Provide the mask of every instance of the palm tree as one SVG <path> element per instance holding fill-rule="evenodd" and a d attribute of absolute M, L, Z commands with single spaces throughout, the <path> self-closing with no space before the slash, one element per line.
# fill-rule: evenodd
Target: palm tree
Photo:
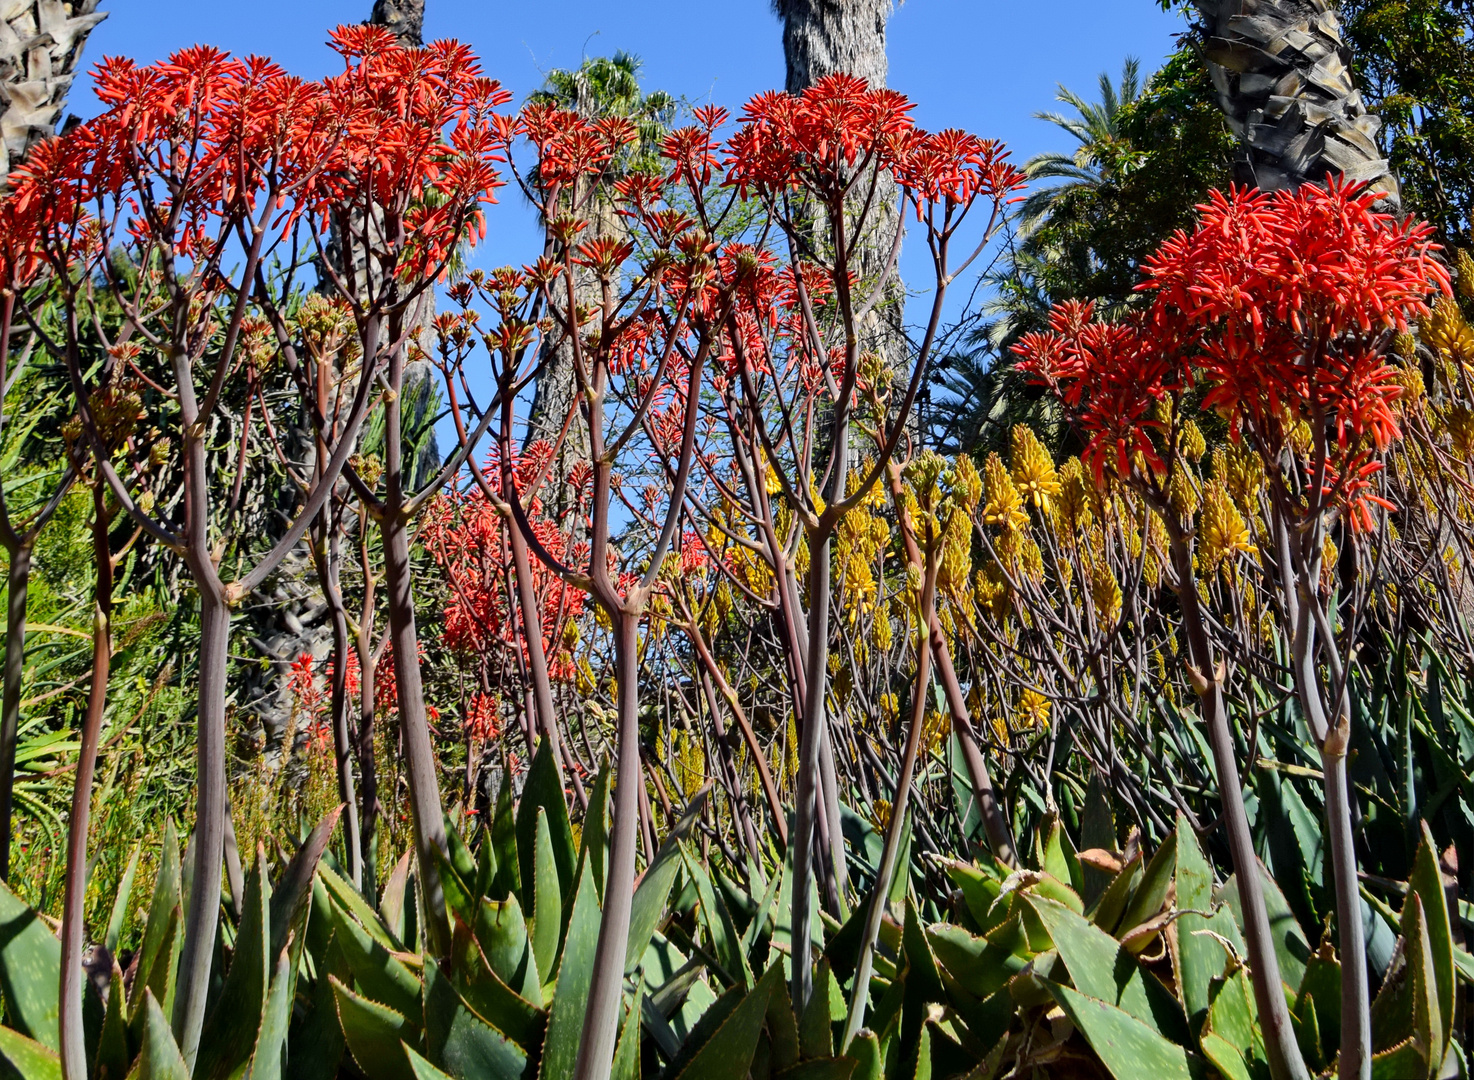
<path fill-rule="evenodd" d="M 1240 181 L 1268 190 L 1294 188 L 1338 172 L 1351 180 L 1367 182 L 1391 204 L 1399 204 L 1399 185 L 1374 140 L 1382 121 L 1367 111 L 1352 78 L 1350 50 L 1343 44 L 1337 0 L 1193 0 L 1202 17 L 1205 54 L 1220 106 L 1244 147 L 1238 169 Z"/>
<path fill-rule="evenodd" d="M 625 228 L 609 194 L 616 179 L 634 172 L 658 170 L 661 166 L 659 147 L 677 112 L 678 100 L 664 91 L 643 92 L 639 77 L 642 62 L 637 56 L 621 51 L 610 57 L 587 58 L 576 70 L 556 69 L 548 74 L 543 88 L 530 96 L 533 102 L 547 102 L 590 118 L 621 117 L 634 121 L 641 138 L 608 164 L 591 204 L 589 238 L 621 235 Z M 556 441 L 574 404 L 576 392 L 572 343 L 564 342 L 543 357 L 529 410 L 526 441 Z M 554 469 L 555 477 L 565 476 L 570 466 L 588 455 L 585 426 L 576 421 L 568 426 Z M 600 291 L 596 276 L 583 271 L 576 282 L 575 293 L 578 303 L 596 303 Z M 559 516 L 569 508 L 571 494 L 563 484 L 557 484 L 548 503 Z"/>
<path fill-rule="evenodd" d="M 376 0 L 368 24 L 392 30 L 401 45 L 408 47 L 419 47 L 423 45 L 424 0 Z"/>
<path fill-rule="evenodd" d="M 1131 157 L 1139 157 L 1122 128 L 1127 110 L 1139 100 L 1142 89 L 1139 59 L 1129 56 L 1124 62 L 1119 85 L 1113 83 L 1106 72 L 1098 76 L 1100 102 L 1091 103 L 1063 85 L 1059 85 L 1056 100 L 1071 106 L 1077 115 L 1073 116 L 1051 111 L 1035 112 L 1034 118 L 1051 123 L 1068 133 L 1079 144 L 1073 153 L 1048 152 L 1036 155 L 1025 163 L 1024 169 L 1031 180 L 1061 180 L 1065 182 L 1035 190 L 1021 206 L 1018 219 L 1027 226 L 1042 220 L 1063 194 L 1079 187 L 1097 187 L 1130 165 Z"/>
<path fill-rule="evenodd" d="M 841 73 L 858 76 L 874 86 L 885 86 L 888 70 L 885 43 L 886 24 L 894 5 L 892 0 L 774 0 L 774 9 L 783 21 L 787 92 L 795 93 L 813 85 L 827 75 Z"/>
<path fill-rule="evenodd" d="M 107 14 L 95 11 L 99 0 L 33 0 L 6 6 L 7 13 L 0 17 L 0 154 L 0 185 L 33 145 L 55 133 L 89 33 Z"/>
<path fill-rule="evenodd" d="M 1100 74 L 1098 100 L 1090 101 L 1061 85 L 1055 98 L 1071 110 L 1034 114 L 1070 136 L 1074 149 L 1037 155 L 1024 165 L 1032 180 L 1056 181 L 1033 192 L 1010 221 L 1013 236 L 998 267 L 985 278 L 986 296 L 959 348 L 942 360 L 933 382 L 946 406 L 934 414 L 935 433 L 947 448 L 978 453 L 1006 449 L 1013 424 L 1027 422 L 1058 452 L 1066 446 L 1067 432 L 1050 400 L 1013 371 L 1009 349 L 1024 333 L 1045 328 L 1052 305 L 1071 298 L 1094 301 L 1098 312 L 1115 318 L 1135 303 L 1140 262 L 1177 229 L 1190 223 L 1208 188 L 1227 185 L 1236 143 L 1218 108 L 1199 52 L 1189 43 L 1179 48 L 1158 72 L 1143 80 L 1137 60 L 1125 60 L 1119 80 Z"/>
<path fill-rule="evenodd" d="M 886 28 L 895 0 L 773 0 L 773 10 L 782 19 L 787 91 L 796 94 L 832 74 L 848 74 L 862 78 L 873 87 L 884 87 L 887 81 Z M 863 330 L 864 347 L 881 355 L 893 371 L 906 370 L 910 349 L 904 329 L 905 288 L 898 273 L 893 273 L 886 287 L 883 301 L 872 311 Z M 883 272 L 899 222 L 894 184 L 883 180 L 876 188 L 875 208 L 870 212 L 866 236 L 856 250 L 854 271 L 862 281 L 876 280 Z"/>

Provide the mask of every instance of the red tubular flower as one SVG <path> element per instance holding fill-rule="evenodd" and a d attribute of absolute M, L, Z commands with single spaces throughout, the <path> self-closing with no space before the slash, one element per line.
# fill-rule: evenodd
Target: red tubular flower
<path fill-rule="evenodd" d="M 1028 334 L 1014 348 L 1020 370 L 1048 386 L 1069 407 L 1087 441 L 1080 457 L 1101 483 L 1107 474 L 1130 477 L 1137 454 L 1154 473 L 1160 473 L 1165 466 L 1149 433 L 1163 426 L 1152 417 L 1159 402 L 1187 386 L 1189 375 L 1183 360 L 1181 333 L 1167 321 L 1143 316 L 1120 323 L 1093 322 L 1093 304 L 1069 302 L 1053 309 L 1050 334 Z"/>
<path fill-rule="evenodd" d="M 1242 189 L 1211 193 L 1195 229 L 1171 237 L 1144 267 L 1152 303 L 1144 317 L 1116 327 L 1090 323 L 1089 307 L 1062 306 L 1053 315 L 1053 334 L 1026 336 L 1016 348 L 1022 369 L 1050 387 L 1074 411 L 1099 474 L 1104 447 L 1115 446 L 1121 462 L 1133 447 L 1146 455 L 1149 401 L 1193 379 L 1208 388 L 1203 404 L 1226 417 L 1235 438 L 1247 432 L 1273 466 L 1290 444 L 1291 427 L 1305 424 L 1318 436 L 1328 505 L 1342 507 L 1358 530 L 1371 527 L 1371 505 L 1388 505 L 1371 491 L 1379 464 L 1370 459 L 1401 436 L 1393 403 L 1402 391 L 1385 356 L 1390 337 L 1429 312 L 1429 297 L 1450 291 L 1447 271 L 1436 258 L 1430 227 L 1376 212 L 1374 193 L 1334 179 L 1330 184 L 1271 194 Z"/>

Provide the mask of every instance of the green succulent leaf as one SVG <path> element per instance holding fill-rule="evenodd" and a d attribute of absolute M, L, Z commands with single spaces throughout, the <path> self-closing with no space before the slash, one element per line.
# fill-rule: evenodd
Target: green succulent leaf
<path fill-rule="evenodd" d="M 1199 1029 L 1207 1012 L 1211 980 L 1222 973 L 1226 957 L 1221 947 L 1203 931 L 1209 926 L 1209 917 L 1197 912 L 1209 912 L 1212 907 L 1212 871 L 1203 854 L 1195 833 L 1184 815 L 1179 814 L 1177 822 L 1176 907 L 1180 913 L 1177 923 L 1177 980 L 1183 1006 L 1194 1030 Z"/>
<path fill-rule="evenodd" d="M 59 1049 L 58 1006 L 60 971 L 60 942 L 31 908 L 0 882 L 0 990 L 3 994 L 7 1024 L 23 1035 L 54 1051 Z"/>
<path fill-rule="evenodd" d="M 400 1043 L 411 1068 L 413 1080 L 453 1080 L 453 1078 L 433 1065 L 406 1043 Z"/>
<path fill-rule="evenodd" d="M 782 964 L 774 964 L 727 1016 L 693 1052 L 678 1071 L 672 1073 L 672 1080 L 743 1080 L 748 1074 L 763 1027 L 771 994 L 782 977 Z"/>
<path fill-rule="evenodd" d="M 405 1015 L 354 993 L 334 976 L 329 976 L 336 1000 L 337 1010 L 348 1049 L 359 1070 L 370 1080 L 414 1080 L 408 1061 L 400 1050 L 401 1041 L 418 1043 L 417 1024 L 412 1024 Z"/>
<path fill-rule="evenodd" d="M 142 1010 L 142 1035 L 141 1050 L 131 1075 L 140 1080 L 190 1080 L 190 1074 L 167 1020 L 151 990 L 145 989 Z"/>
<path fill-rule="evenodd" d="M 1047 988 L 1116 1080 L 1138 1080 L 1142 1077 L 1150 1077 L 1154 1080 L 1193 1080 L 1188 1055 L 1184 1048 L 1165 1039 L 1145 1023 L 1121 1009 L 1068 987 L 1050 981 Z"/>
<path fill-rule="evenodd" d="M 360 992 L 369 999 L 407 1016 L 413 1016 L 417 1011 L 421 996 L 421 979 L 386 948 L 380 939 L 370 934 L 344 909 L 334 904 L 332 908 L 336 943 Z"/>
<path fill-rule="evenodd" d="M 1030 895 L 1029 903 L 1047 929 L 1076 989 L 1082 994 L 1117 1007 L 1147 1026 L 1155 1033 L 1178 1042 L 1185 1042 L 1189 1036 L 1180 1005 L 1155 979 L 1143 972 L 1135 957 L 1116 940 L 1081 916 L 1045 897 Z"/>
<path fill-rule="evenodd" d="M 60 1057 L 56 1051 L 7 1027 L 0 1026 L 0 1061 L 9 1066 L 20 1080 L 62 1080 L 62 1071 Z"/>
<path fill-rule="evenodd" d="M 591 866 L 585 863 L 580 874 L 554 996 L 549 1013 L 540 1073 L 546 1080 L 571 1075 L 577 1056 L 594 968 L 601 917 Z"/>
<path fill-rule="evenodd" d="M 425 964 L 424 999 L 425 1041 L 429 1059 L 436 1062 L 455 1080 L 519 1080 L 525 1073 L 528 1054 L 502 1033 L 474 1013 L 443 974 L 433 959 L 427 958 Z"/>
<path fill-rule="evenodd" d="M 219 997 L 204 1027 L 195 1073 L 199 1078 L 222 1078 L 228 1076 L 249 1059 L 262 1023 L 270 980 L 270 897 L 264 848 L 258 846 L 256 863 L 247 879 L 244 891 L 241 923 L 237 930 L 232 962 Z"/>
<path fill-rule="evenodd" d="M 94 1057 L 93 1075 L 112 1077 L 124 1077 L 127 1073 L 131 1055 L 128 1043 L 128 1031 L 122 989 L 124 984 L 122 970 L 114 959 L 107 1003 Z"/>
<path fill-rule="evenodd" d="M 690 834 L 705 802 L 705 795 L 698 795 L 661 845 L 642 878 L 633 898 L 624 973 L 631 977 L 639 967 L 651 938 L 665 916 L 668 896 L 681 864 L 680 843 Z"/>
<path fill-rule="evenodd" d="M 272 979 L 260 1028 L 245 1080 L 282 1080 L 287 1054 L 287 1039 L 296 982 L 296 962 L 298 958 L 289 942 L 281 951 Z"/>
<path fill-rule="evenodd" d="M 542 889 L 544 884 L 538 877 L 544 870 L 538 862 L 543 856 L 538 815 L 544 815 L 548 832 L 548 851 L 551 856 L 559 898 L 573 895 L 576 853 L 563 790 L 550 744 L 542 739 L 529 767 L 516 812 L 516 840 L 525 910 L 537 911 L 533 888 Z M 543 966 L 543 954 L 538 954 L 540 970 L 546 975 L 550 968 Z"/>
<path fill-rule="evenodd" d="M 524 887 L 530 889 L 532 917 L 530 931 L 533 952 L 539 972 L 546 981 L 551 981 L 558 958 L 558 948 L 562 922 L 562 897 L 551 832 L 546 812 L 538 809 L 533 840 L 527 849 L 534 854 L 532 866 L 524 869 Z"/>
<path fill-rule="evenodd" d="M 1425 820 L 1420 823 L 1421 836 L 1408 882 L 1410 893 L 1419 899 L 1424 927 L 1428 936 L 1429 954 L 1438 1006 L 1439 1030 L 1446 1035 L 1452 1031 L 1455 999 L 1455 974 L 1454 947 L 1445 887 L 1436 847 L 1427 824 Z M 1408 926 L 1404 925 L 1402 931 L 1405 938 L 1411 940 Z M 1407 922 L 1407 905 L 1405 905 L 1403 922 Z"/>

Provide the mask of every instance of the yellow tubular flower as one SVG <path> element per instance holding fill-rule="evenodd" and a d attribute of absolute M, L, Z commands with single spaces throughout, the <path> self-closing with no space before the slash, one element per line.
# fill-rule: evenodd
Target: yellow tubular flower
<path fill-rule="evenodd" d="M 1102 561 L 1095 561 L 1091 567 L 1090 593 L 1099 618 L 1102 622 L 1113 622 L 1120 616 L 1122 601 L 1121 589 L 1109 567 Z"/>
<path fill-rule="evenodd" d="M 1015 713 L 1017 730 L 1041 730 L 1049 726 L 1051 702 L 1042 694 L 1030 688 L 1024 688 L 1020 694 Z"/>
<path fill-rule="evenodd" d="M 1181 467 L 1179 462 L 1179 467 L 1173 470 L 1168 489 L 1168 498 L 1172 507 L 1183 520 L 1189 520 L 1197 511 L 1199 504 L 1198 493 L 1186 468 Z"/>
<path fill-rule="evenodd" d="M 1087 530 L 1093 524 L 1098 497 L 1078 458 L 1072 457 L 1064 463 L 1058 474 L 1061 488 L 1059 500 L 1061 516 L 1065 525 L 1073 530 Z"/>
<path fill-rule="evenodd" d="M 1206 452 L 1207 448 L 1206 440 L 1201 431 L 1194 421 L 1189 420 L 1184 423 L 1182 430 L 1182 446 L 1185 456 L 1194 463 L 1198 462 Z"/>
<path fill-rule="evenodd" d="M 1241 441 L 1229 443 L 1227 447 L 1215 450 L 1213 456 L 1213 475 L 1224 482 L 1235 504 L 1245 513 L 1253 513 L 1257 508 L 1259 494 L 1265 482 L 1263 462 L 1259 455 Z"/>
<path fill-rule="evenodd" d="M 1458 405 L 1450 408 L 1444 416 L 1444 424 L 1451 438 L 1451 448 L 1455 456 L 1462 459 L 1470 456 L 1470 451 L 1474 449 L 1474 415 L 1467 406 Z"/>
<path fill-rule="evenodd" d="M 1456 260 L 1458 293 L 1466 299 L 1474 298 L 1474 258 L 1467 249 L 1459 249 Z"/>
<path fill-rule="evenodd" d="M 1466 365 L 1474 361 L 1474 331 L 1465 320 L 1457 304 L 1446 296 L 1437 301 L 1432 312 L 1421 324 L 1420 331 L 1424 343 L 1446 360 Z M 1464 288 L 1464 275 L 1460 273 L 1460 287 Z"/>
<path fill-rule="evenodd" d="M 963 453 L 956 458 L 952 466 L 952 497 L 964 511 L 970 514 L 975 508 L 982 497 L 983 489 L 983 482 L 971 457 Z"/>
<path fill-rule="evenodd" d="M 983 474 L 985 501 L 982 511 L 983 524 L 996 526 L 1005 533 L 1022 529 L 1029 524 L 1022 499 L 998 453 L 991 453 L 986 461 Z"/>
<path fill-rule="evenodd" d="M 1061 485 L 1053 462 L 1031 429 L 1021 424 L 1015 426 L 1012 433 L 1011 464 L 1012 479 L 1026 504 L 1031 504 L 1047 516 L 1053 516 L 1055 504 L 1061 493 Z"/>
<path fill-rule="evenodd" d="M 1225 483 L 1215 479 L 1205 486 L 1203 511 L 1199 524 L 1199 553 L 1209 573 L 1213 572 L 1226 560 L 1232 561 L 1238 554 L 1253 554 L 1257 551 L 1244 519 L 1230 498 Z"/>

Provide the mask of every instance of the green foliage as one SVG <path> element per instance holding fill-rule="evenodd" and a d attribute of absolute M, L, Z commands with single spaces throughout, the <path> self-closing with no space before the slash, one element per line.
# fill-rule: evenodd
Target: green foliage
<path fill-rule="evenodd" d="M 1341 11 L 1347 43 L 1351 46 L 1357 78 L 1369 110 L 1380 115 L 1384 126 L 1378 138 L 1400 180 L 1405 210 L 1434 224 L 1445 246 L 1467 245 L 1474 220 L 1474 184 L 1468 164 L 1474 159 L 1474 5 L 1467 0 L 1342 0 Z"/>
<path fill-rule="evenodd" d="M 554 69 L 547 74 L 544 87 L 530 96 L 532 102 L 544 101 L 589 117 L 624 117 L 636 125 L 639 137 L 608 164 L 607 173 L 610 179 L 627 173 L 657 171 L 664 166 L 659 154 L 660 144 L 676 115 L 679 102 L 664 91 L 645 92 L 640 83 L 641 60 L 633 54 L 618 50 L 612 57 L 587 57 L 578 69 Z"/>
<path fill-rule="evenodd" d="M 1103 312 L 1121 314 L 1131 306 L 1143 261 L 1172 233 L 1191 224 L 1195 208 L 1212 188 L 1229 184 L 1235 142 L 1213 97 L 1206 69 L 1192 42 L 1186 40 L 1142 86 L 1135 60 L 1127 60 L 1119 85 L 1102 73 L 1099 102 L 1091 102 L 1061 86 L 1058 100 L 1072 107 L 1074 114 L 1042 113 L 1037 116 L 1057 126 L 1079 144 L 1072 153 L 1046 153 L 1031 160 L 1026 167 L 1035 180 L 1062 182 L 1035 189 L 1015 220 L 1016 234 L 1002 265 L 986 281 L 993 295 L 982 307 L 983 322 L 971 332 L 967 349 L 942 360 L 941 391 L 962 406 L 944 426 L 944 444 L 975 453 L 1004 449 L 1013 425 L 1026 421 L 1058 446 L 1064 436 L 1063 426 L 1039 393 L 1013 374 L 1009 347 L 1024 334 L 1045 328 L 1051 306 L 1069 299 L 1094 301 Z"/>

